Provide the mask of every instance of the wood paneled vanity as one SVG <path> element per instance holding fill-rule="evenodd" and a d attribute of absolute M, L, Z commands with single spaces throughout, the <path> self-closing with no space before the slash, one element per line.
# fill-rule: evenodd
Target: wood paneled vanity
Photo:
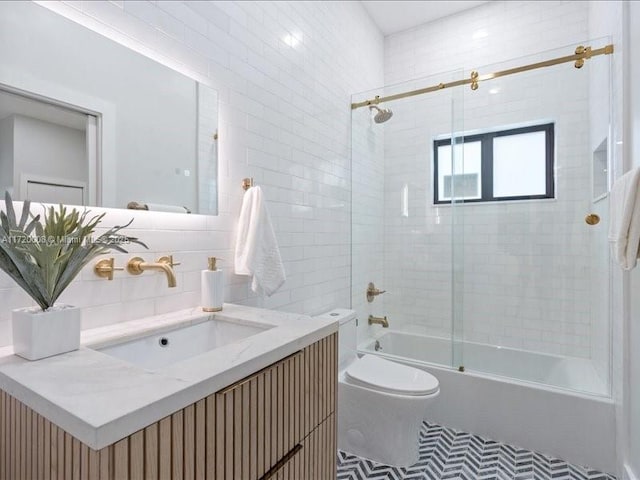
<path fill-rule="evenodd" d="M 330 480 L 336 477 L 336 424 L 337 366 L 338 357 L 336 332 L 231 385 L 167 416 L 124 438 L 99 450 L 94 450 L 4 391 L 0 391 L 0 479 L 14 480 L 53 479 L 172 479 L 262 480 L 268 478 L 298 480 Z"/>

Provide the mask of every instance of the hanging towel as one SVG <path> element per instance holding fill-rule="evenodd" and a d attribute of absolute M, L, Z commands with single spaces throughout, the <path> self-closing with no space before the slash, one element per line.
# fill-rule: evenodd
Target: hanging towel
<path fill-rule="evenodd" d="M 635 168 L 621 177 L 614 183 L 610 196 L 610 219 L 609 240 L 612 244 L 612 250 L 615 261 L 625 270 L 631 270 L 636 266 L 640 241 L 640 168 Z"/>
<path fill-rule="evenodd" d="M 181 213 L 185 213 L 189 214 L 192 212 L 186 207 L 174 205 L 157 204 L 151 203 L 145 203 L 133 201 L 127 204 L 127 209 L 137 210 L 156 211 L 160 212 Z"/>
<path fill-rule="evenodd" d="M 258 185 L 248 189 L 244 195 L 240 216 L 235 253 L 235 273 L 239 275 L 248 275 L 253 276 L 251 289 L 257 293 L 260 288 L 268 297 L 276 292 L 284 282 L 286 277 L 273 227 L 267 209 L 262 190 Z"/>

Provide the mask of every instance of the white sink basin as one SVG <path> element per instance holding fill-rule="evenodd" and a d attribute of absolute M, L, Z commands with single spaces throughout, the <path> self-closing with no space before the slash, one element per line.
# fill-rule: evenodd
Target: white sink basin
<path fill-rule="evenodd" d="M 244 324 L 215 319 L 154 334 L 115 345 L 95 349 L 101 352 L 123 360 L 149 370 L 156 370 L 178 362 L 247 338 L 272 328 L 270 325 Z"/>

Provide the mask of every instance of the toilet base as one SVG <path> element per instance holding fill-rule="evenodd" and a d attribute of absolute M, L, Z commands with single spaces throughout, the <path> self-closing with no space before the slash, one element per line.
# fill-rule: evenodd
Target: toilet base
<path fill-rule="evenodd" d="M 348 384 L 341 378 L 338 387 L 338 449 L 376 462 L 399 467 L 407 467 L 416 463 L 419 459 L 418 442 L 420 428 L 428 406 L 438 394 L 438 392 L 427 396 L 413 396 L 397 395 L 373 390 L 357 385 Z"/>

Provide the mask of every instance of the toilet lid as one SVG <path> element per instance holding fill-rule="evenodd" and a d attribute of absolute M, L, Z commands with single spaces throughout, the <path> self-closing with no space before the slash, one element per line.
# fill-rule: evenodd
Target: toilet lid
<path fill-rule="evenodd" d="M 439 388 L 439 383 L 436 377 L 422 370 L 387 360 L 376 355 L 365 355 L 353 363 L 346 371 L 346 377 L 364 385 L 390 392 L 406 395 L 427 395 L 437 392 Z"/>

